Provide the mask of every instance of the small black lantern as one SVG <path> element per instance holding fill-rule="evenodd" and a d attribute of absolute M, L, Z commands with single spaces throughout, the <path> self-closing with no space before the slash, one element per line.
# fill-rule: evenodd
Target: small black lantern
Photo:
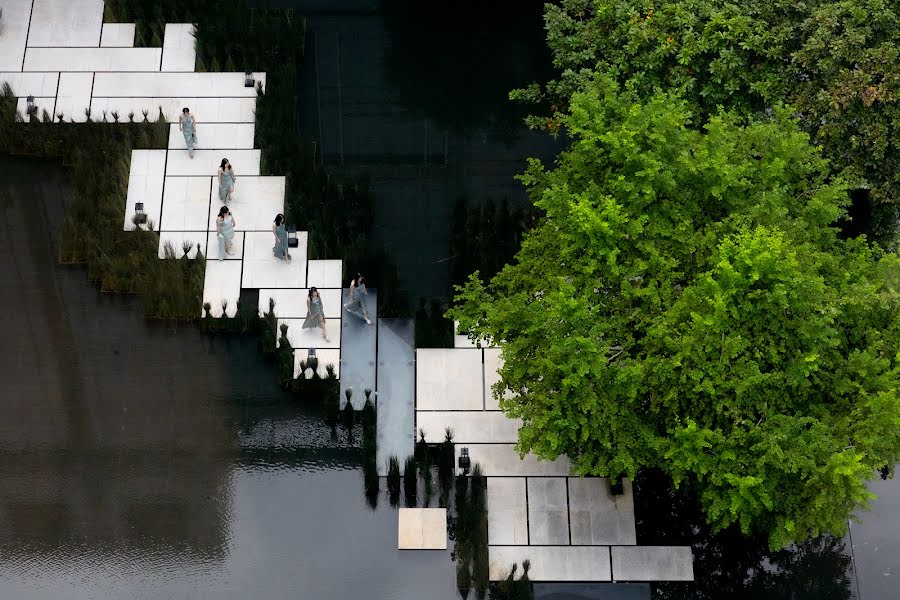
<path fill-rule="evenodd" d="M 37 107 L 35 103 L 35 99 L 33 95 L 29 95 L 26 99 L 26 111 L 29 116 L 36 114 L 37 110 Z"/>
<path fill-rule="evenodd" d="M 254 87 L 255 83 L 252 71 L 245 71 L 245 79 L 244 86 L 248 88 Z"/>
<path fill-rule="evenodd" d="M 288 248 L 299 248 L 299 239 L 298 239 L 296 227 L 292 226 L 289 226 L 287 231 L 288 237 Z"/>
<path fill-rule="evenodd" d="M 135 205 L 135 213 L 133 217 L 133 223 L 137 225 L 147 224 L 147 215 L 144 211 L 144 203 L 138 201 Z"/>
<path fill-rule="evenodd" d="M 458 459 L 458 466 L 462 471 L 462 475 L 468 475 L 469 471 L 471 467 L 471 461 L 469 455 L 469 448 L 463 447 L 460 451 L 460 455 Z"/>

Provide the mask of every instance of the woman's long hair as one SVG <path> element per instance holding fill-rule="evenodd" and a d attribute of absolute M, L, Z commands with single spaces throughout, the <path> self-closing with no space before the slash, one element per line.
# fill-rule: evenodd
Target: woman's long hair
<path fill-rule="evenodd" d="M 226 166 L 230 163 L 229 162 L 227 158 L 223 158 L 220 165 L 220 170 L 221 168 L 224 172 Z"/>

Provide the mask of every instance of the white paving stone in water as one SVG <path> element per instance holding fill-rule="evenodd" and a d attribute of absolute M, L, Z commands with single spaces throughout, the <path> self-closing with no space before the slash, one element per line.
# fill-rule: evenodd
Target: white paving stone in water
<path fill-rule="evenodd" d="M 160 48 L 114 48 L 102 47 L 80 48 L 39 48 L 27 47 L 25 55 L 24 71 L 92 72 L 103 71 L 159 71 L 161 52 Z"/>
<path fill-rule="evenodd" d="M 85 111 L 90 107 L 91 90 L 93 73 L 68 73 L 64 72 L 60 74 L 55 110 L 57 119 L 61 113 L 65 121 L 86 122 L 88 117 Z M 90 118 L 95 119 L 93 113 Z"/>
<path fill-rule="evenodd" d="M 340 350 L 332 348 L 319 348 L 314 350 L 318 361 L 316 372 L 324 379 L 327 375 L 327 367 L 332 365 L 336 377 L 340 378 Z M 301 362 L 309 362 L 309 348 L 294 348 L 294 378 L 301 376 L 300 370 Z M 311 371 L 307 371 L 306 376 L 311 379 Z"/>
<path fill-rule="evenodd" d="M 110 114 L 115 110 L 121 115 L 121 122 L 127 121 L 126 115 L 132 111 L 141 121 L 143 110 L 148 110 L 150 120 L 155 121 L 161 108 L 165 120 L 171 123 L 176 122 L 184 107 L 188 107 L 199 115 L 203 115 L 202 123 L 254 123 L 255 98 L 202 98 L 182 96 L 174 97 L 143 97 L 139 98 L 101 97 L 94 95 L 91 105 L 95 114 L 100 115 L 105 110 Z M 113 121 L 111 115 L 108 120 Z"/>
<path fill-rule="evenodd" d="M 275 257 L 273 251 L 275 239 L 271 232 L 247 232 L 245 238 L 243 279 L 242 284 L 244 288 L 305 288 L 305 274 L 306 232 L 298 232 L 299 247 L 290 249 L 292 260 L 290 264 Z M 335 336 L 339 337 L 339 329 L 335 331 Z"/>
<path fill-rule="evenodd" d="M 194 146 L 195 150 L 224 149 L 254 149 L 254 136 L 255 126 L 251 123 L 202 123 L 202 115 L 192 113 L 197 121 L 195 129 L 196 139 Z M 168 149 L 175 150 L 187 151 L 183 132 L 179 130 L 177 123 L 171 123 L 170 129 Z M 194 110 L 190 105 L 189 109 Z"/>
<path fill-rule="evenodd" d="M 104 23 L 102 26 L 100 47 L 118 47 L 122 48 L 134 46 L 136 25 L 133 23 Z"/>
<path fill-rule="evenodd" d="M 56 97 L 59 77 L 59 72 L 0 72 L 0 87 L 4 83 L 8 83 L 16 96 L 26 97 L 30 95 L 37 97 Z"/>
<path fill-rule="evenodd" d="M 693 581 L 693 560 L 691 548 L 687 546 L 619 546 L 611 548 L 612 574 L 613 578 L 618 581 Z"/>
<path fill-rule="evenodd" d="M 570 543 L 567 498 L 566 477 L 529 477 L 527 481 L 528 513 L 529 525 L 529 544 L 534 545 L 566 545 Z"/>
<path fill-rule="evenodd" d="M 404 550 L 447 549 L 446 508 L 399 508 L 398 513 L 398 549 Z"/>
<path fill-rule="evenodd" d="M 207 243 L 206 238 L 207 232 L 202 231 L 186 232 L 160 232 L 160 242 L 158 252 L 159 258 L 165 258 L 165 246 L 168 241 L 172 244 L 172 249 L 176 258 L 182 258 L 184 254 L 183 247 L 184 242 L 190 243 L 191 247 L 188 253 L 188 258 L 192 259 L 196 258 L 198 243 L 205 257 Z"/>
<path fill-rule="evenodd" d="M 226 252 L 222 259 L 225 260 L 242 260 L 244 256 L 243 252 L 244 248 L 244 239 L 245 233 L 237 231 L 234 235 L 233 241 L 232 256 Z M 218 238 L 216 232 L 211 231 L 206 233 L 207 237 L 207 258 L 210 260 L 218 260 L 220 255 Z"/>
<path fill-rule="evenodd" d="M 320 288 L 342 288 L 342 260 L 319 260 L 308 260 L 308 273 L 307 278 L 309 286 L 314 286 Z"/>
<path fill-rule="evenodd" d="M 237 230 L 268 232 L 273 245 L 275 240 L 273 230 L 275 216 L 284 211 L 285 177 L 242 175 L 238 173 L 233 195 L 228 204 L 235 218 Z M 222 205 L 219 193 L 219 179 L 214 178 L 211 193 L 211 207 L 209 221 L 210 229 L 214 228 L 214 220 Z M 300 244 L 305 259 L 305 242 L 301 240 Z M 233 162 L 235 170 L 238 163 Z"/>
<path fill-rule="evenodd" d="M 473 467 L 477 463 L 481 465 L 483 474 L 487 476 L 569 476 L 570 464 L 567 457 L 561 457 L 554 461 L 538 460 L 533 454 L 527 454 L 524 459 L 520 459 L 514 444 L 455 444 L 455 451 L 458 459 L 461 447 L 468 447 Z"/>
<path fill-rule="evenodd" d="M 416 355 L 416 410 L 483 410 L 483 398 L 482 351 L 476 349 L 419 348 Z"/>
<path fill-rule="evenodd" d="M 32 4 L 31 0 L 0 0 L 0 7 L 3 11 L 2 20 L 0 24 L 0 71 L 22 71 L 25 48 L 31 14 Z"/>
<path fill-rule="evenodd" d="M 82 47 L 97 47 L 100 43 L 104 4 L 103 0 L 34 0 L 31 12 L 30 27 L 26 28 L 28 35 L 28 46 L 57 47 L 67 48 Z M 7 5 L 16 4 L 15 0 L 11 3 L 4 1 L 4 22 L 7 17 Z M 28 5 L 27 1 L 18 0 L 23 5 Z"/>
<path fill-rule="evenodd" d="M 211 314 L 215 317 L 220 317 L 222 313 L 222 302 L 227 300 L 227 316 L 235 316 L 237 309 L 237 303 L 240 297 L 241 285 L 241 269 L 242 265 L 240 261 L 216 261 L 206 261 L 205 279 L 203 295 L 203 304 L 209 302 L 211 306 Z M 201 306 L 201 315 L 204 313 Z"/>
<path fill-rule="evenodd" d="M 256 89 L 244 87 L 244 73 L 196 73 L 164 72 L 146 73 L 124 72 L 103 72 L 97 74 L 94 86 L 94 95 L 100 97 L 186 97 L 209 98 L 240 97 L 256 98 Z M 259 75 L 264 78 L 265 73 Z"/>
<path fill-rule="evenodd" d="M 518 439 L 518 429 L 521 425 L 521 421 L 510 419 L 501 412 L 497 411 L 419 411 L 416 416 L 416 430 L 424 430 L 426 439 L 429 443 L 437 443 L 443 441 L 447 426 L 453 431 L 453 439 L 457 444 L 474 443 L 516 443 Z"/>
<path fill-rule="evenodd" d="M 569 515 L 572 543 L 578 545 L 636 545 L 636 532 L 632 486 L 630 480 L 623 480 L 623 494 L 615 496 L 611 494 L 608 480 L 604 478 L 583 478 L 573 477 L 568 479 Z"/>
<path fill-rule="evenodd" d="M 187 152 L 170 151 L 167 167 L 167 176 L 215 176 L 223 158 L 228 158 L 237 176 L 235 195 L 241 192 L 242 176 L 259 176 L 261 151 L 257 149 L 226 149 L 224 150 L 196 150 L 192 159 Z M 218 191 L 218 180 L 215 180 L 214 185 Z"/>
<path fill-rule="evenodd" d="M 190 72 L 194 71 L 196 55 L 195 48 L 194 28 L 193 24 L 166 24 L 164 34 L 162 54 L 162 71 L 185 71 Z"/>
<path fill-rule="evenodd" d="M 280 341 L 281 334 L 280 327 L 283 323 L 289 325 L 288 334 L 288 338 L 292 348 L 313 348 L 336 349 L 340 347 L 340 335 L 341 319 L 326 319 L 326 328 L 328 333 L 329 341 L 326 341 L 322 336 L 321 328 L 316 327 L 305 329 L 301 328 L 305 319 L 278 319 L 278 337 Z"/>
<path fill-rule="evenodd" d="M 518 565 L 517 575 L 522 574 L 522 562 L 527 559 L 531 562 L 529 577 L 530 581 L 610 581 L 610 548 L 603 546 L 565 546 L 561 547 L 551 546 L 538 547 L 532 546 L 498 546 L 490 545 L 489 550 L 489 569 L 490 579 L 494 581 L 506 580 L 514 563 Z"/>
<path fill-rule="evenodd" d="M 207 225 L 210 199 L 210 189 L 214 178 L 206 177 L 166 177 L 163 196 L 162 219 L 157 228 L 161 231 L 204 231 L 208 229 Z"/>
<path fill-rule="evenodd" d="M 123 226 L 125 230 L 134 229 L 133 217 L 136 210 L 136 203 L 140 202 L 144 204 L 143 212 L 147 214 L 148 221 L 152 222 L 155 226 L 160 222 L 166 155 L 166 150 L 132 150 L 128 189 Z M 147 224 L 141 226 L 147 229 Z"/>
<path fill-rule="evenodd" d="M 307 311 L 308 288 L 301 288 L 297 289 L 260 289 L 259 296 L 258 311 L 261 316 L 269 311 L 269 298 L 274 299 L 276 303 L 274 311 L 277 318 L 305 318 Z M 341 318 L 341 289 L 331 289 L 317 288 L 322 302 L 326 318 Z"/>
<path fill-rule="evenodd" d="M 526 494 L 526 479 L 522 477 L 487 477 L 488 523 L 488 543 L 492 545 L 528 545 L 528 521 Z"/>

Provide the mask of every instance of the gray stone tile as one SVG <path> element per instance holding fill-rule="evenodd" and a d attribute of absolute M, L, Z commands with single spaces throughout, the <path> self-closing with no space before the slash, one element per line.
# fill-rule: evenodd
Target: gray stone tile
<path fill-rule="evenodd" d="M 488 540 L 490 544 L 528 545 L 528 533 L 526 491 L 525 478 L 504 478 L 488 477 L 487 482 L 488 504 Z"/>
<path fill-rule="evenodd" d="M 483 474 L 487 476 L 567 476 L 570 472 L 570 464 L 566 456 L 561 457 L 554 461 L 548 461 L 540 460 L 532 454 L 527 454 L 523 460 L 515 449 L 515 444 L 455 444 L 457 458 L 462 447 L 468 448 L 473 467 L 476 463 L 481 465 Z"/>
<path fill-rule="evenodd" d="M 345 404 L 345 390 L 353 389 L 352 404 L 358 411 L 365 403 L 364 389 L 368 388 L 376 391 L 376 361 L 377 291 L 373 288 L 368 289 L 367 305 L 372 325 L 368 325 L 363 319 L 343 311 L 341 335 L 341 405 Z M 343 289 L 342 306 L 349 301 L 349 289 Z"/>
<path fill-rule="evenodd" d="M 691 548 L 686 546 L 620 546 L 612 548 L 612 576 L 619 581 L 694 581 Z"/>
<path fill-rule="evenodd" d="M 377 455 L 376 459 L 380 475 L 387 475 L 387 467 L 390 456 L 396 456 L 402 466 L 407 457 L 413 454 L 415 439 L 415 412 L 414 407 L 415 379 L 414 321 L 410 319 L 377 319 Z"/>
<path fill-rule="evenodd" d="M 565 509 L 532 509 L 529 504 L 529 544 L 534 545 L 569 545 L 568 514 Z"/>
<path fill-rule="evenodd" d="M 463 348 L 457 349 L 429 348 L 417 349 L 416 410 L 483 410 L 483 396 L 482 351 L 478 349 Z"/>
<path fill-rule="evenodd" d="M 636 534 L 632 489 L 630 480 L 623 481 L 623 495 L 613 496 L 609 493 L 608 479 L 603 478 L 568 478 L 570 520 L 572 524 L 572 543 L 587 545 L 636 545 Z"/>
<path fill-rule="evenodd" d="M 495 581 L 506 579 L 513 564 L 518 564 L 520 573 L 523 560 L 528 559 L 531 563 L 529 578 L 533 581 L 610 581 L 609 547 L 599 546 L 541 547 L 527 546 L 498 546 L 490 545 L 489 550 L 489 567 L 490 579 Z"/>

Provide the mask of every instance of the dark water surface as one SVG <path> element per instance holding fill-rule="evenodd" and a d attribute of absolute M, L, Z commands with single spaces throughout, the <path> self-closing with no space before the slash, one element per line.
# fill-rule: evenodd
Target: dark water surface
<path fill-rule="evenodd" d="M 67 189 L 65 171 L 55 162 L 3 157 L 0 169 L 9 175 L 0 187 L 0 216 L 4 228 L 0 245 L 0 309 L 3 315 L 0 379 L 0 599 L 61 598 L 455 598 L 454 569 L 448 552 L 402 554 L 396 550 L 396 513 L 384 498 L 375 512 L 365 504 L 358 450 L 349 446 L 341 433 L 335 440 L 316 413 L 276 386 L 273 368 L 259 356 L 254 339 L 203 335 L 196 326 L 145 322 L 137 298 L 101 294 L 87 281 L 84 269 L 57 265 L 55 246 Z"/>

